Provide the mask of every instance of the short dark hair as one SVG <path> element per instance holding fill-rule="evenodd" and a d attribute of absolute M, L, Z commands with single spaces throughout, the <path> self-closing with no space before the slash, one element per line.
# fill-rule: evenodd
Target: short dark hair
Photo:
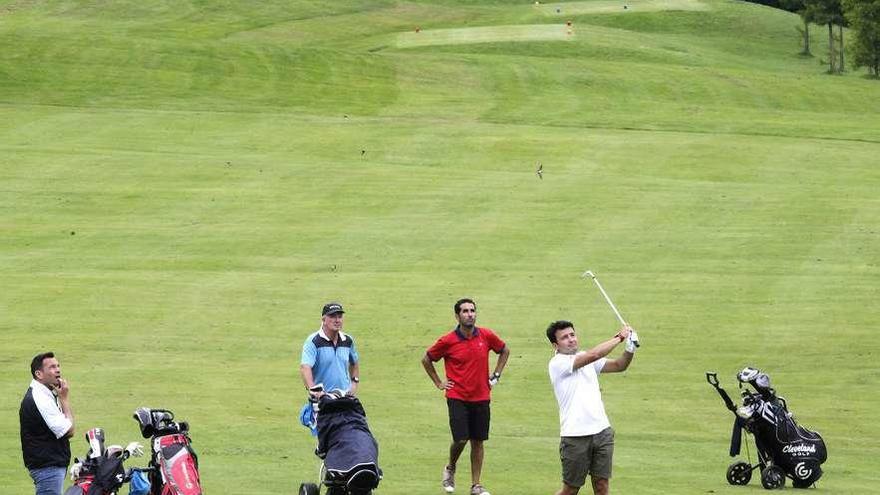
<path fill-rule="evenodd" d="M 554 344 L 557 343 L 556 332 L 570 327 L 574 330 L 574 326 L 572 322 L 564 320 L 559 320 L 553 322 L 547 327 L 546 334 L 549 341 Z"/>
<path fill-rule="evenodd" d="M 36 371 L 41 370 L 43 366 L 43 361 L 48 358 L 53 358 L 55 357 L 54 353 L 50 351 L 36 355 L 33 359 L 31 363 L 31 369 L 32 377 L 36 379 Z"/>
<path fill-rule="evenodd" d="M 474 309 L 476 309 L 476 304 L 472 299 L 468 298 L 462 298 L 457 301 L 454 306 L 454 310 L 455 314 L 459 314 L 460 312 L 461 306 L 466 303 L 470 303 L 470 304 L 474 305 Z"/>

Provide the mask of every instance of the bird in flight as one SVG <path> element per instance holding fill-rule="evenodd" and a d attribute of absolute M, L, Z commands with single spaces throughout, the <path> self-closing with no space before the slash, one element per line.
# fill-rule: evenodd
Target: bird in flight
<path fill-rule="evenodd" d="M 543 180 L 543 166 L 540 162 L 536 162 L 537 167 L 536 171 L 536 175 L 540 178 L 539 179 Z"/>

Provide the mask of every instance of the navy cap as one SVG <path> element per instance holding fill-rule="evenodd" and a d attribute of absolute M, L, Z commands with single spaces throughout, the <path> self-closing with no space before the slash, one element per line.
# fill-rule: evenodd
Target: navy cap
<path fill-rule="evenodd" d="M 336 302 L 331 302 L 324 305 L 322 311 L 322 316 L 330 315 L 338 313 L 345 313 L 341 304 Z"/>

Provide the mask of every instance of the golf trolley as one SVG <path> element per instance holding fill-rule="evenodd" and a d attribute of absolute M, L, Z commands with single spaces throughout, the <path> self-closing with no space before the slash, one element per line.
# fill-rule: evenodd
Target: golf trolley
<path fill-rule="evenodd" d="M 377 487 L 382 477 L 382 472 L 378 465 L 378 445 L 368 428 L 365 412 L 358 398 L 337 390 L 320 396 L 317 401 L 310 399 L 316 415 L 318 443 L 315 453 L 322 461 L 319 475 L 320 483 L 326 490 L 324 495 L 372 495 L 372 490 Z M 320 489 L 319 484 L 307 482 L 299 486 L 299 495 L 319 495 Z"/>
<path fill-rule="evenodd" d="M 737 377 L 741 390 L 744 383 L 750 385 L 755 391 L 744 389 L 740 392 L 744 403 L 738 408 L 725 390 L 721 388 L 715 372 L 706 372 L 706 379 L 717 391 L 727 407 L 735 416 L 732 432 L 729 455 L 735 457 L 740 454 L 743 429 L 754 436 L 757 453 L 757 464 L 752 465 L 746 442 L 748 462 L 739 460 L 733 463 L 727 469 L 727 481 L 732 485 L 747 485 L 751 479 L 753 470 L 760 470 L 762 486 L 766 489 L 778 489 L 784 486 L 787 477 L 791 479 L 794 488 L 809 488 L 822 476 L 821 464 L 827 459 L 827 452 L 823 439 L 819 434 L 798 425 L 789 411 L 785 399 L 776 395 L 767 375 L 754 368 L 747 367 L 738 373 Z"/>

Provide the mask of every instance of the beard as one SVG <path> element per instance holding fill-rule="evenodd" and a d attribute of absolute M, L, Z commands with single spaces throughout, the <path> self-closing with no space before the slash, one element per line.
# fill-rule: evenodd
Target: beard
<path fill-rule="evenodd" d="M 60 387 L 60 377 L 51 377 L 50 379 L 44 382 L 41 381 L 45 386 L 51 390 L 54 390 Z"/>

